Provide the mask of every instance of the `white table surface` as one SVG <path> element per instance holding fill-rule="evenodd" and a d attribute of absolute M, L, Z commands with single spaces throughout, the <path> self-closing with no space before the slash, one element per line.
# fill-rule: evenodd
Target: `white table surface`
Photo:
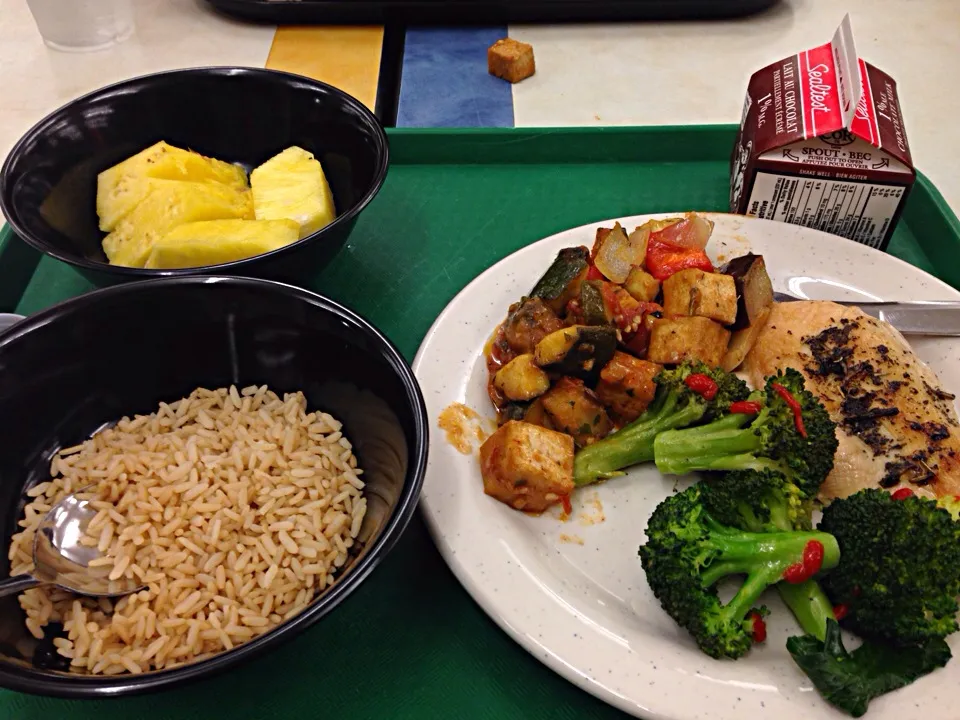
<path fill-rule="evenodd" d="M 851 13 L 860 55 L 893 76 L 898 83 L 908 136 L 917 167 L 931 178 L 956 212 L 960 212 L 960 132 L 956 131 L 960 110 L 960 0 L 848 0 L 844 4 L 820 0 L 782 0 L 777 8 L 758 16 L 731 21 L 654 24 L 510 27 L 510 35 L 534 44 L 538 69 L 536 76 L 513 87 L 514 117 L 517 126 L 728 123 L 738 121 L 748 77 L 755 70 L 782 57 L 828 41 L 845 12 Z M 276 28 L 233 21 L 213 13 L 201 0 L 135 0 L 136 24 L 135 37 L 109 50 L 87 54 L 65 54 L 44 47 L 24 0 L 0 0 L 0 157 L 4 157 L 20 135 L 44 115 L 79 94 L 128 77 L 176 67 L 231 64 L 264 67 Z"/>

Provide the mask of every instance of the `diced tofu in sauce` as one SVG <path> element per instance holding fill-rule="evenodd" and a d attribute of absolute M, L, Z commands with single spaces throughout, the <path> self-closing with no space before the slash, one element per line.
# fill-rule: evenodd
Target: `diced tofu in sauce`
<path fill-rule="evenodd" d="M 656 389 L 654 379 L 661 370 L 661 366 L 618 351 L 602 370 L 596 393 L 601 402 L 624 424 L 634 421 L 648 406 L 653 399 Z"/>
<path fill-rule="evenodd" d="M 699 360 L 711 367 L 719 366 L 726 352 L 731 333 L 721 325 L 707 318 L 698 316 L 657 319 L 653 324 L 647 356 L 649 361 L 660 364 L 678 364 L 686 359 Z"/>
<path fill-rule="evenodd" d="M 669 316 L 685 315 L 705 317 L 725 325 L 733 324 L 737 317 L 738 301 L 735 281 L 732 276 L 719 273 L 709 273 L 693 268 L 688 268 L 672 275 L 663 282 L 664 313 Z"/>
<path fill-rule="evenodd" d="M 586 387 L 582 381 L 566 376 L 560 379 L 550 390 L 541 397 L 541 402 L 554 428 L 573 436 L 576 446 L 581 447 L 587 445 L 605 436 L 613 429 L 613 425 L 605 409 L 595 394 Z"/>
<path fill-rule="evenodd" d="M 532 512 L 542 512 L 573 491 L 573 472 L 574 442 L 570 435 L 520 421 L 510 421 L 502 426 L 484 442 L 480 449 L 480 465 L 486 494 L 517 509 Z"/>

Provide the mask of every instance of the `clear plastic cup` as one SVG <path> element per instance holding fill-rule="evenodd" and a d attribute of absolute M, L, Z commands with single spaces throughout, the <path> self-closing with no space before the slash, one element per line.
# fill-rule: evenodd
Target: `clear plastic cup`
<path fill-rule="evenodd" d="M 54 49 L 69 52 L 83 52 L 99 50 L 111 46 L 128 38 L 133 33 L 133 14 L 130 0 L 26 0 L 45 44 Z"/>

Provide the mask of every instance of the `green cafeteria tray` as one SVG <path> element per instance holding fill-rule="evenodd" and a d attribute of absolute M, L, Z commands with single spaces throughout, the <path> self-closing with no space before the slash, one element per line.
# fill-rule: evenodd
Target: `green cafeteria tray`
<path fill-rule="evenodd" d="M 728 159 L 736 131 L 733 126 L 694 127 L 455 130 L 390 130 L 391 170 L 382 191 L 360 219 L 346 247 L 308 286 L 352 307 L 383 330 L 411 361 L 429 326 L 450 299 L 481 271 L 523 246 L 563 229 L 616 216 L 690 209 L 726 211 L 728 199 Z M 141 718 L 177 720 L 307 718 L 417 720 L 604 719 L 624 716 L 554 674 L 508 638 L 472 601 L 442 561 L 418 515 L 389 557 L 344 605 L 296 640 L 229 673 L 156 696 L 94 701 L 53 701 L 0 690 L 0 718 Z M 888 251 L 960 288 L 960 266 L 954 261 L 960 245 L 960 223 L 934 186 L 920 175 Z M 0 310 L 28 314 L 91 289 L 90 283 L 68 266 L 38 254 L 0 229 Z"/>

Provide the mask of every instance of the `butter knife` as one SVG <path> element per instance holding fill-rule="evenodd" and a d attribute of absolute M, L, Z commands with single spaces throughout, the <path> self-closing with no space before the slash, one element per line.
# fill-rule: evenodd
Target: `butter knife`
<path fill-rule="evenodd" d="M 919 301 L 901 302 L 847 301 L 833 300 L 836 304 L 859 307 L 866 314 L 888 323 L 904 334 L 916 334 L 942 336 L 960 336 L 960 301 Z M 780 292 L 774 292 L 774 299 L 779 302 L 803 301 L 807 299 Z"/>

